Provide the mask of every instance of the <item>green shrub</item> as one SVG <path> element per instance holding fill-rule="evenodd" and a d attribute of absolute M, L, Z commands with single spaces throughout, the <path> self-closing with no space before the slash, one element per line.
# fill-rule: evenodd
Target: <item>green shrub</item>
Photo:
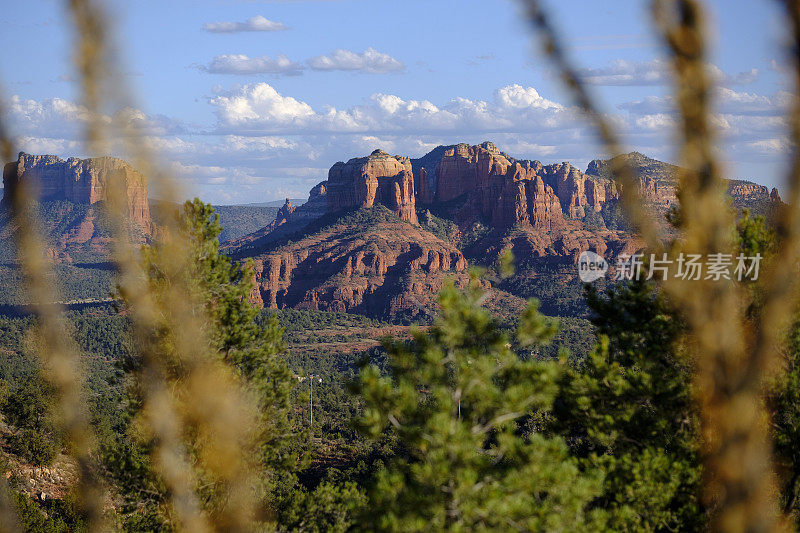
<path fill-rule="evenodd" d="M 17 517 L 22 530 L 30 532 L 43 533 L 82 533 L 88 531 L 85 524 L 78 515 L 74 498 L 69 495 L 65 500 L 50 499 L 43 502 L 34 501 L 24 493 L 13 491 L 11 497 L 17 512 Z"/>
<path fill-rule="evenodd" d="M 19 456 L 28 462 L 38 466 L 49 465 L 53 463 L 59 450 L 57 440 L 51 435 L 46 435 L 32 429 L 24 429 L 12 435 L 9 439 L 9 445 L 12 453 Z"/>

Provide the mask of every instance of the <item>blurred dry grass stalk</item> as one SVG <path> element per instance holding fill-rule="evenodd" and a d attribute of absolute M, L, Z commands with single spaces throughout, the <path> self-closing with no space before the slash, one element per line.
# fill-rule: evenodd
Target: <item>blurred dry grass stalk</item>
<path fill-rule="evenodd" d="M 169 217 L 154 246 L 156 266 L 166 281 L 157 293 L 149 283 L 138 249 L 132 244 L 125 184 L 112 182 L 121 176 L 110 176 L 108 210 L 114 225 L 115 259 L 118 269 L 120 290 L 130 307 L 138 353 L 143 361 L 138 383 L 144 406 L 139 426 L 153 442 L 153 462 L 169 493 L 171 510 L 183 531 L 251 531 L 255 508 L 255 465 L 249 460 L 256 419 L 255 411 L 232 369 L 222 364 L 211 352 L 203 304 L 197 297 L 197 287 L 189 277 L 191 256 L 188 242 L 180 238 L 178 215 Z M 92 441 L 86 408 L 83 403 L 79 351 L 68 334 L 62 311 L 57 305 L 43 240 L 35 233 L 34 192 L 22 186 L 14 202 L 21 267 L 26 276 L 30 300 L 35 303 L 43 340 L 40 351 L 45 376 L 59 394 L 57 420 L 69 444 L 69 451 L 80 467 L 79 495 L 91 531 L 107 529 L 102 513 L 105 498 L 97 478 L 98 467 L 92 464 Z M 90 0 L 69 0 L 76 36 L 75 62 L 80 74 L 84 104 L 89 112 L 85 135 L 90 155 L 110 154 L 111 142 L 116 142 L 168 203 L 179 197 L 172 181 L 160 173 L 142 137 L 124 112 L 104 116 L 106 108 L 131 109 L 125 91 L 109 67 L 111 60 L 105 32 L 110 26 L 100 6 Z M 214 503 L 198 501 L 196 490 L 199 480 L 213 484 Z M 3 135 L 3 157 L 6 162 L 14 159 L 9 136 Z"/>
<path fill-rule="evenodd" d="M 775 531 L 787 527 L 777 510 L 765 411 L 762 398 L 764 379 L 776 365 L 781 332 L 796 303 L 798 251 L 797 210 L 800 188 L 800 164 L 796 151 L 792 154 L 787 201 L 778 218 L 777 231 L 781 248 L 766 269 L 758 288 L 763 297 L 759 311 L 752 321 L 745 316 L 746 293 L 732 282 L 667 280 L 664 288 L 686 318 L 697 355 L 695 359 L 695 386 L 700 409 L 704 452 L 705 497 L 713 513 L 710 528 L 716 531 Z M 678 137 L 682 172 L 679 178 L 680 237 L 670 249 L 673 259 L 680 253 L 734 253 L 733 228 L 734 217 L 725 199 L 725 188 L 716 159 L 711 109 L 713 90 L 706 67 L 704 12 L 701 2 L 694 0 L 653 0 L 653 14 L 671 53 L 677 110 L 680 116 Z M 608 121 L 597 110 L 558 41 L 558 35 L 536 0 L 526 0 L 531 20 L 542 35 L 544 50 L 560 71 L 577 102 L 594 123 L 610 157 L 623 153 Z M 800 44 L 800 6 L 796 0 L 783 0 L 793 31 L 792 55 L 796 86 L 800 87 L 798 52 Z M 800 102 L 792 109 L 791 135 L 795 149 L 800 135 Z M 623 204 L 635 216 L 641 209 L 637 195 L 623 194 Z M 652 251 L 662 246 L 650 231 L 641 231 Z M 628 170 L 619 166 L 613 169 L 625 183 L 632 183 Z"/>
<path fill-rule="evenodd" d="M 153 461 L 170 494 L 171 511 L 186 531 L 249 531 L 254 516 L 256 480 L 247 454 L 256 417 L 251 403 L 238 385 L 236 375 L 210 355 L 205 318 L 188 273 L 189 249 L 181 239 L 177 219 L 168 218 L 155 256 L 166 282 L 157 294 L 148 282 L 137 250 L 131 245 L 129 216 L 122 186 L 111 186 L 108 207 L 115 226 L 115 253 L 121 289 L 129 304 L 142 366 L 138 382 L 145 405 L 141 423 L 154 443 Z M 773 367 L 781 328 L 795 303 L 796 267 L 800 251 L 797 204 L 800 199 L 800 159 L 795 149 L 800 135 L 800 100 L 795 96 L 790 132 L 795 146 L 788 183 L 789 196 L 776 224 L 782 252 L 775 255 L 760 283 L 763 299 L 760 312 L 749 322 L 744 315 L 744 294 L 732 283 L 672 280 L 664 286 L 686 317 L 697 350 L 696 383 L 703 427 L 707 497 L 715 511 L 711 529 L 722 531 L 773 531 L 783 527 L 774 500 L 775 491 L 761 394 L 764 375 Z M 710 105 L 713 90 L 706 70 L 702 5 L 696 0 L 654 0 L 654 16 L 671 51 L 676 85 L 676 102 L 681 118 L 679 136 L 683 171 L 679 182 L 681 237 L 670 253 L 698 253 L 733 252 L 733 217 L 724 199 L 724 188 L 715 154 Z M 81 470 L 78 491 L 92 530 L 105 529 L 102 513 L 104 497 L 92 460 L 92 436 L 83 399 L 79 351 L 68 335 L 62 311 L 56 304 L 44 244 L 35 231 L 32 190 L 21 186 L 14 202 L 21 265 L 40 321 L 43 374 L 59 395 L 57 421 Z M 111 107 L 128 107 L 129 99 L 110 68 L 110 53 L 104 29 L 110 28 L 101 8 L 93 0 L 69 0 L 77 38 L 75 59 L 82 83 L 83 103 L 91 113 L 86 132 L 89 153 L 102 155 L 111 152 L 110 138 L 120 142 L 134 164 L 167 201 L 179 198 L 172 181 L 161 173 L 141 135 L 121 113 L 109 118 L 102 112 Z M 546 54 L 552 58 L 579 106 L 587 112 L 610 156 L 625 153 L 613 128 L 597 107 L 567 59 L 556 32 L 536 0 L 525 0 L 534 25 L 541 31 Z M 655 251 L 663 244 L 638 197 L 638 178 L 623 158 L 617 158 L 613 170 L 622 187 L 624 205 L 648 245 Z M 800 87 L 800 2 L 783 0 L 793 33 L 792 57 L 796 87 Z M 222 505 L 205 512 L 195 489 L 200 478 L 214 480 Z M 0 515 L 4 529 L 14 530 L 6 490 L 0 485 Z M 0 123 L 3 161 L 13 159 L 11 144 Z"/>
<path fill-rule="evenodd" d="M 116 258 L 119 270 L 121 291 L 130 304 L 136 337 L 143 362 L 139 383 L 144 400 L 143 425 L 152 437 L 155 446 L 154 461 L 172 497 L 172 506 L 183 529 L 190 531 L 249 531 L 255 512 L 254 465 L 248 459 L 256 421 L 255 411 L 231 370 L 211 355 L 206 318 L 194 284 L 187 274 L 192 271 L 189 242 L 182 239 L 177 216 L 167 218 L 152 256 L 165 281 L 157 294 L 148 283 L 135 250 L 131 248 L 124 184 L 109 188 L 114 194 L 108 199 L 112 218 L 116 223 Z M 104 30 L 111 27 L 100 6 L 90 0 L 70 0 L 70 6 L 79 44 L 76 59 L 84 88 L 84 103 L 95 119 L 90 121 L 86 137 L 90 143 L 98 143 L 109 137 L 103 129 L 102 111 L 110 104 L 115 108 L 130 109 L 130 100 L 111 69 L 110 53 Z M 126 116 L 118 113 L 112 122 L 114 137 L 123 141 L 125 151 L 166 202 L 177 204 L 180 197 L 172 180 L 160 172 L 142 134 Z M 195 491 L 198 478 L 215 483 L 216 504 L 208 513 L 203 513 Z M 187 453 L 199 464 L 195 470 L 189 467 Z M 187 449 L 185 441 L 189 435 L 192 446 Z M 89 146 L 105 154 L 102 146 Z"/>
<path fill-rule="evenodd" d="M 43 379 L 54 388 L 56 411 L 53 415 L 57 432 L 63 436 L 78 467 L 78 479 L 76 491 L 79 496 L 79 504 L 89 526 L 94 530 L 103 529 L 103 507 L 105 498 L 93 457 L 93 435 L 83 396 L 83 375 L 78 348 L 71 337 L 60 305 L 54 302 L 58 300 L 43 240 L 37 234 L 36 206 L 31 200 L 36 196 L 29 183 L 22 183 L 14 192 L 11 203 L 14 218 L 17 254 L 32 307 L 39 318 L 37 333 L 38 339 L 36 352 L 40 359 Z M 10 140 L 0 119 L 0 142 L 4 161 L 13 160 Z"/>

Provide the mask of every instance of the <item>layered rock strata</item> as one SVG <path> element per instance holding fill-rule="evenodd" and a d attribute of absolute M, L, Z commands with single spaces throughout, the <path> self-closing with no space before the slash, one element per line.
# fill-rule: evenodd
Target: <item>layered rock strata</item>
<path fill-rule="evenodd" d="M 378 203 L 385 206 L 394 212 L 402 219 L 418 225 L 415 203 L 416 199 L 412 166 L 409 158 L 390 155 L 380 150 L 376 150 L 368 157 L 351 159 L 346 163 L 338 162 L 330 169 L 327 184 L 327 211 L 331 212 L 362 207 L 371 207 Z"/>
<path fill-rule="evenodd" d="M 108 199 L 108 188 L 112 183 L 124 187 L 130 220 L 141 227 L 149 229 L 151 220 L 147 195 L 147 185 L 145 177 L 125 161 L 111 157 L 105 157 L 85 159 L 71 158 L 65 160 L 52 155 L 32 155 L 20 152 L 17 161 L 6 164 L 3 172 L 4 202 L 8 203 L 20 183 L 25 180 L 35 181 L 42 201 L 63 200 L 78 204 L 86 204 L 91 205 Z"/>

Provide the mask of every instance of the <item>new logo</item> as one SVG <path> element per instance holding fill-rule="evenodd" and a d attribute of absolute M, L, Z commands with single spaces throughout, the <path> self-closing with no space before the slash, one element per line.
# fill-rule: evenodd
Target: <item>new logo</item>
<path fill-rule="evenodd" d="M 607 261 L 601 256 L 591 251 L 583 251 L 579 257 L 578 264 L 578 272 L 580 280 L 586 283 L 592 282 L 604 277 L 609 267 Z"/>

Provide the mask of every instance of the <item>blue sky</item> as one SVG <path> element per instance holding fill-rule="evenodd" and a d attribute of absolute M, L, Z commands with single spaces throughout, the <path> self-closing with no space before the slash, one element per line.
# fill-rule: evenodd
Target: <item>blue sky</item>
<path fill-rule="evenodd" d="M 148 128 L 148 139 L 190 194 L 215 203 L 244 203 L 305 196 L 333 163 L 380 149 L 417 158 L 439 144 L 491 140 L 516 157 L 552 162 L 569 161 L 582 168 L 601 153 L 588 126 L 577 116 L 547 62 L 539 54 L 516 0 L 303 0 L 261 1 L 115 0 L 107 3 L 117 55 L 116 67 L 136 98 L 134 116 Z M 728 175 L 780 187 L 786 149 L 784 108 L 788 87 L 780 71 L 782 27 L 777 1 L 717 0 L 709 2 L 712 46 L 710 66 L 719 82 L 717 123 Z M 670 146 L 673 120 L 664 50 L 652 34 L 647 0 L 551 0 L 548 4 L 570 52 L 631 148 L 663 160 L 675 159 Z M 53 0 L 14 0 L 0 17 L 0 75 L 2 92 L 21 151 L 86 156 L 80 140 L 81 106 L 70 57 L 71 28 L 61 3 Z"/>

